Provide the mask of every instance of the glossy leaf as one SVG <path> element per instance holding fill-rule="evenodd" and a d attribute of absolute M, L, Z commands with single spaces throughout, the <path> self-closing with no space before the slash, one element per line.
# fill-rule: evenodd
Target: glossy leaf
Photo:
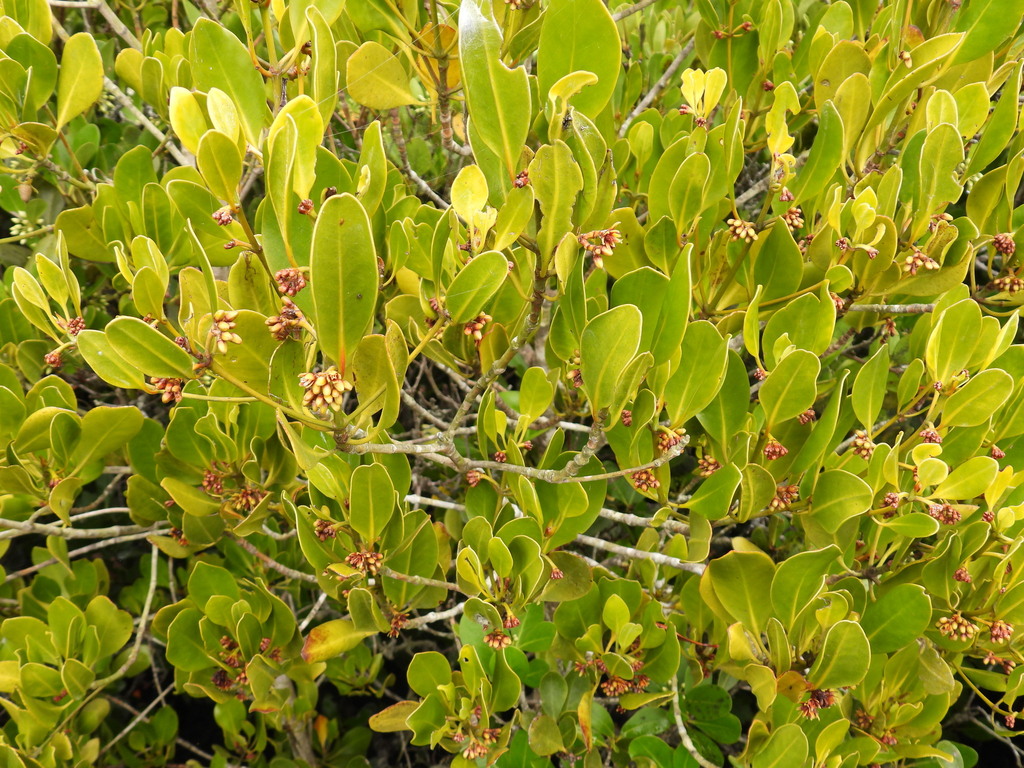
<path fill-rule="evenodd" d="M 103 90 L 103 65 L 99 51 L 93 37 L 85 32 L 70 36 L 64 46 L 57 89 L 57 103 L 56 124 L 58 129 L 84 112 L 98 100 Z"/>
<path fill-rule="evenodd" d="M 538 77 L 541 94 L 545 96 L 557 80 L 575 71 L 586 70 L 597 76 L 597 82 L 570 99 L 570 104 L 588 117 L 596 118 L 610 99 L 614 90 L 620 67 L 620 43 L 617 28 L 606 5 L 599 0 L 555 0 L 545 8 L 538 49 Z M 605 53 L 600 56 L 593 56 L 595 49 Z"/>
<path fill-rule="evenodd" d="M 328 358 L 344 368 L 347 357 L 371 327 L 375 309 L 379 280 L 372 232 L 368 217 L 360 202 L 349 194 L 329 198 L 320 211 L 314 232 L 313 247 L 310 270 L 319 344 Z"/>
<path fill-rule="evenodd" d="M 500 160 L 509 178 L 514 177 L 520 169 L 518 159 L 529 129 L 530 99 L 527 72 L 519 67 L 510 69 L 501 62 L 499 52 L 502 42 L 498 27 L 481 7 L 479 0 L 462 0 L 459 19 L 459 49 L 470 115 L 483 142 Z"/>

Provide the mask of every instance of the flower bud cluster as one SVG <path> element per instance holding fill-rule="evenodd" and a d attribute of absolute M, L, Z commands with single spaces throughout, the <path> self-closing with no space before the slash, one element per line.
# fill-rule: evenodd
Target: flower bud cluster
<path fill-rule="evenodd" d="M 283 300 L 281 309 L 278 315 L 267 318 L 265 322 L 274 338 L 280 341 L 299 338 L 301 331 L 301 325 L 304 320 L 304 316 L 301 310 L 286 295 Z"/>
<path fill-rule="evenodd" d="M 216 347 L 218 352 L 222 354 L 226 354 L 228 349 L 228 343 L 233 343 L 238 344 L 242 342 L 241 337 L 233 331 L 238 313 L 237 311 L 216 310 L 213 315 L 213 324 L 212 333 L 216 341 Z"/>
<path fill-rule="evenodd" d="M 342 400 L 345 393 L 352 390 L 352 384 L 344 380 L 336 367 L 332 366 L 323 371 L 302 373 L 299 377 L 299 383 L 305 391 L 303 395 L 303 405 L 313 412 L 326 415 L 328 410 L 339 411 L 342 405 Z"/>

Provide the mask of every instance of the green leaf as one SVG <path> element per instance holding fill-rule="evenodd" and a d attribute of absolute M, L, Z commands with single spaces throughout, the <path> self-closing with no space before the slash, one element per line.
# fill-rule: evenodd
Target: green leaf
<path fill-rule="evenodd" d="M 669 187 L 668 202 L 678 233 L 685 233 L 695 225 L 697 217 L 705 207 L 705 193 L 712 174 L 710 160 L 706 154 L 698 152 L 688 156 L 679 167 Z"/>
<path fill-rule="evenodd" d="M 522 377 L 519 400 L 519 411 L 527 420 L 527 424 L 531 424 L 539 419 L 551 405 L 555 392 L 554 387 L 547 377 L 543 368 L 535 366 L 526 370 Z"/>
<path fill-rule="evenodd" d="M 794 206 L 812 200 L 825 189 L 842 161 L 844 146 L 844 128 L 841 116 L 830 99 L 825 102 L 820 112 L 818 129 L 808 160 L 789 187 L 795 199 Z"/>
<path fill-rule="evenodd" d="M 921 146 L 921 158 L 915 208 L 915 233 L 925 233 L 931 220 L 932 212 L 958 200 L 962 192 L 962 185 L 959 180 L 958 168 L 964 161 L 964 145 L 957 129 L 949 123 L 942 123 L 929 132 Z"/>
<path fill-rule="evenodd" d="M 209 128 L 206 118 L 194 94 L 190 91 L 179 86 L 175 86 L 170 90 L 169 105 L 169 119 L 171 126 L 183 147 L 187 149 L 194 154 L 198 153 L 201 140 Z"/>
<path fill-rule="evenodd" d="M 891 530 L 899 535 L 911 538 L 924 538 L 934 535 L 941 527 L 938 521 L 927 514 L 920 512 L 912 512 L 912 513 L 899 516 L 886 521 L 879 521 L 879 524 Z"/>
<path fill-rule="evenodd" d="M 701 579 L 702 593 L 705 588 L 711 589 L 720 603 L 735 621 L 739 621 L 751 632 L 759 634 L 764 630 L 772 611 L 770 588 L 777 569 L 773 561 L 764 553 L 757 551 L 738 551 L 734 550 L 719 558 L 712 560 Z"/>
<path fill-rule="evenodd" d="M 823 549 L 800 552 L 788 558 L 778 566 L 771 585 L 771 600 L 774 614 L 787 630 L 792 630 L 798 616 L 822 590 L 831 565 L 838 559 L 840 553 L 837 547 L 831 545 Z"/>
<path fill-rule="evenodd" d="M 954 31 L 964 33 L 964 41 L 953 60 L 955 64 L 973 61 L 990 52 L 996 51 L 1015 34 L 1019 25 L 1017 21 L 1024 15 L 1024 0 L 973 0 L 959 9 L 954 18 Z"/>
<path fill-rule="evenodd" d="M 528 729 L 529 746 L 533 753 L 544 756 L 550 756 L 565 749 L 559 728 L 554 718 L 545 714 L 539 714 L 531 722 Z"/>
<path fill-rule="evenodd" d="M 973 354 L 976 343 L 981 334 L 981 312 L 977 303 L 971 299 L 965 299 L 954 304 L 943 311 L 939 317 L 933 320 L 932 330 L 925 350 L 925 361 L 932 381 L 947 384 L 953 375 L 966 368 Z"/>
<path fill-rule="evenodd" d="M 364 543 L 370 545 L 377 540 L 395 511 L 395 492 L 387 468 L 381 464 L 371 464 L 357 467 L 352 473 L 348 518 L 352 527 L 362 538 Z"/>
<path fill-rule="evenodd" d="M 211 130 L 205 133 L 200 142 L 197 157 L 197 166 L 211 192 L 222 200 L 230 204 L 236 203 L 238 198 L 238 185 L 242 177 L 243 161 L 237 142 L 219 131 Z"/>
<path fill-rule="evenodd" d="M 859 370 L 854 380 L 851 397 L 854 412 L 865 429 L 870 431 L 877 419 L 887 392 L 886 385 L 889 373 L 889 354 L 888 347 L 883 345 Z"/>
<path fill-rule="evenodd" d="M 381 111 L 418 103 L 418 99 L 411 93 L 409 86 L 409 76 L 398 57 L 377 42 L 369 41 L 362 44 L 349 58 L 346 65 L 348 93 L 358 103 L 371 109 Z"/>
<path fill-rule="evenodd" d="M 737 519 L 745 522 L 760 514 L 770 502 L 777 492 L 777 484 L 771 472 L 757 464 L 746 464 L 741 473 L 741 492 L 739 506 L 736 513 Z"/>
<path fill-rule="evenodd" d="M 254 147 L 260 146 L 260 138 L 270 115 L 266 100 L 267 96 L 263 78 L 255 69 L 253 60 L 245 46 L 227 27 L 207 18 L 200 18 L 194 25 L 190 39 L 191 54 L 190 59 L 193 85 L 196 89 L 207 92 L 214 88 L 219 88 L 229 96 L 237 108 L 243 134 L 247 142 Z"/>
<path fill-rule="evenodd" d="M 772 371 L 764 382 L 759 392 L 759 399 L 765 413 L 766 427 L 769 431 L 786 420 L 794 418 L 812 406 L 817 395 L 816 382 L 820 367 L 820 362 L 817 356 L 805 350 L 796 350 L 784 358 Z"/>
<path fill-rule="evenodd" d="M 116 352 L 103 332 L 92 330 L 81 331 L 76 340 L 78 349 L 84 360 L 94 373 L 104 381 L 116 387 L 127 389 L 145 389 L 144 379 L 137 368 Z"/>
<path fill-rule="evenodd" d="M 703 481 L 686 504 L 691 512 L 702 516 L 709 520 L 718 520 L 723 518 L 729 513 L 736 490 L 740 485 L 742 476 L 741 472 L 735 465 L 727 464 Z M 774 493 L 774 481 L 772 487 Z"/>
<path fill-rule="evenodd" d="M 370 221 L 363 206 L 355 197 L 347 193 L 329 198 L 319 213 L 313 235 L 313 248 L 310 267 L 312 296 L 315 309 L 318 340 L 321 350 L 343 370 L 348 356 L 371 327 L 375 310 L 379 279 L 377 261 Z"/>
<path fill-rule="evenodd" d="M 919 585 L 903 583 L 884 591 L 878 599 L 868 604 L 861 619 L 861 624 L 871 645 L 872 651 L 877 654 L 883 654 L 895 652 L 920 637 L 931 622 L 932 607 L 931 602 L 923 587 Z"/>
<path fill-rule="evenodd" d="M 52 36 L 52 19 L 48 4 L 45 0 L 7 0 L 4 5 L 4 13 L 15 21 L 29 34 L 41 43 L 49 44 Z"/>
<path fill-rule="evenodd" d="M 135 407 L 96 407 L 86 412 L 81 424 L 82 432 L 85 438 L 80 440 L 70 458 L 70 463 L 74 468 L 69 474 L 77 474 L 91 462 L 99 460 L 113 451 L 124 446 L 139 432 L 143 424 L 143 414 Z"/>
<path fill-rule="evenodd" d="M 746 369 L 738 353 L 732 351 L 728 356 L 727 369 L 719 391 L 710 403 L 696 415 L 699 422 L 707 432 L 725 451 L 723 458 L 729 459 L 732 439 L 741 429 L 746 419 L 749 396 L 749 386 Z"/>
<path fill-rule="evenodd" d="M 475 214 L 482 210 L 488 201 L 488 190 L 486 178 L 478 165 L 467 165 L 461 169 L 452 184 L 450 195 L 452 207 L 461 218 L 468 221 Z"/>
<path fill-rule="evenodd" d="M 527 186 L 510 190 L 503 205 L 499 211 L 494 227 L 494 249 L 500 251 L 512 244 L 526 230 L 534 212 L 535 194 L 533 186 Z"/>
<path fill-rule="evenodd" d="M 546 144 L 539 148 L 529 168 L 531 183 L 542 213 L 541 226 L 537 236 L 540 249 L 542 266 L 551 258 L 558 243 L 572 227 L 571 217 L 574 204 L 584 185 L 583 176 L 568 146 L 559 139 L 553 144 Z"/>
<path fill-rule="evenodd" d="M 545 98 L 553 85 L 563 77 L 579 70 L 585 70 L 597 75 L 597 82 L 570 99 L 571 105 L 590 118 L 596 118 L 611 98 L 620 73 L 621 45 L 616 25 L 605 3 L 600 0 L 553 0 L 545 8 L 538 47 L 537 66 L 540 94 Z"/>
<path fill-rule="evenodd" d="M 496 251 L 488 251 L 475 257 L 457 273 L 445 293 L 445 306 L 451 317 L 451 322 L 456 325 L 468 322 L 479 315 L 488 301 L 495 295 L 509 274 L 507 257 Z"/>
<path fill-rule="evenodd" d="M 752 761 L 752 768 L 788 768 L 805 764 L 808 753 L 808 740 L 800 726 L 795 723 L 786 723 L 775 729 L 767 741 L 754 755 Z"/>
<path fill-rule="evenodd" d="M 798 291 L 803 272 L 803 257 L 788 226 L 783 221 L 777 221 L 771 228 L 766 237 L 760 237 L 751 247 L 751 258 L 754 264 L 754 280 L 760 290 L 759 302 L 764 302 L 783 298 Z"/>
<path fill-rule="evenodd" d="M 686 691 L 683 704 L 685 713 L 695 721 L 704 722 L 709 722 L 717 720 L 730 713 L 732 706 L 732 699 L 728 692 L 722 687 L 711 684 L 702 684 Z"/>
<path fill-rule="evenodd" d="M 861 682 L 867 673 L 871 655 L 871 648 L 864 630 L 861 625 L 853 621 L 844 620 L 838 622 L 829 628 L 821 649 L 808 675 L 808 679 L 816 688 L 825 689 L 854 686 Z"/>
<path fill-rule="evenodd" d="M 500 57 L 501 35 L 498 26 L 491 17 L 483 12 L 479 0 L 462 0 L 459 17 L 459 38 L 460 58 L 470 118 L 482 141 L 502 162 L 510 180 L 518 173 L 520 153 L 526 141 L 532 113 L 527 71 L 521 67 L 510 69 L 503 64 Z"/>
<path fill-rule="evenodd" d="M 210 657 L 203 643 L 199 623 L 202 616 L 199 610 L 190 607 L 179 612 L 168 627 L 166 655 L 169 663 L 182 672 L 197 672 L 210 668 L 216 664 Z"/>
<path fill-rule="evenodd" d="M 441 653 L 430 651 L 416 653 L 409 664 L 406 676 L 410 687 L 417 695 L 424 697 L 437 691 L 440 686 L 448 685 L 452 679 L 452 671 L 449 662 Z"/>
<path fill-rule="evenodd" d="M 322 120 L 325 125 L 330 121 L 337 105 L 340 74 L 337 62 L 337 46 L 330 25 L 319 8 L 311 4 L 306 10 L 306 18 L 310 27 L 313 52 L 310 79 L 313 100 L 317 105 Z"/>
<path fill-rule="evenodd" d="M 868 510 L 873 498 L 872 488 L 859 477 L 843 470 L 827 470 L 817 477 L 809 512 L 817 523 L 830 533 L 835 533 L 844 522 Z"/>
<path fill-rule="evenodd" d="M 173 341 L 140 319 L 129 317 L 118 317 L 107 326 L 105 331 L 106 337 L 114 352 L 123 359 L 147 375 L 153 377 L 189 379 L 193 377 L 193 359 Z"/>
<path fill-rule="evenodd" d="M 98 100 L 103 91 L 104 71 L 102 58 L 92 35 L 82 32 L 71 36 L 64 45 L 57 89 L 57 103 L 56 126 L 58 130 L 74 118 L 82 114 Z"/>
<path fill-rule="evenodd" d="M 998 461 L 988 456 L 976 456 L 954 468 L 945 479 L 933 491 L 933 497 L 951 500 L 969 500 L 981 495 L 991 485 L 999 470 Z"/>
<path fill-rule="evenodd" d="M 942 426 L 947 427 L 971 427 L 983 424 L 1006 402 L 1013 390 L 1013 378 L 1001 369 L 993 368 L 980 373 L 951 395 L 942 408 Z"/>
<path fill-rule="evenodd" d="M 357 346 L 351 361 L 352 376 L 359 399 L 358 409 L 352 415 L 354 419 L 380 413 L 376 426 L 370 435 L 376 434 L 379 430 L 389 428 L 397 418 L 400 407 L 400 376 L 405 373 L 396 371 L 395 365 L 388 353 L 387 343 L 383 335 L 371 334 L 364 337 Z"/>
<path fill-rule="evenodd" d="M 714 325 L 706 321 L 688 323 L 682 340 L 680 364 L 669 381 L 663 394 L 671 426 L 678 427 L 707 407 L 715 398 L 724 381 L 729 358 L 728 344 Z"/>
<path fill-rule="evenodd" d="M 621 376 L 638 352 L 641 334 L 642 317 L 639 310 L 633 305 L 622 305 L 600 314 L 590 320 L 584 329 L 581 340 L 581 369 L 583 384 L 588 394 L 595 414 L 615 402 Z"/>

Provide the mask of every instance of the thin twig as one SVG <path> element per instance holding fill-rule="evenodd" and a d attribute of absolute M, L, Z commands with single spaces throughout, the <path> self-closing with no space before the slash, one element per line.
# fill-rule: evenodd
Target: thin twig
<path fill-rule="evenodd" d="M 128 656 L 122 665 L 112 674 L 96 682 L 90 687 L 94 690 L 101 690 L 122 677 L 131 667 L 137 659 L 148 628 L 149 617 L 157 585 L 160 560 L 160 552 L 156 545 L 151 546 L 151 558 L 150 579 L 147 593 L 136 631 L 135 642 Z"/>
<path fill-rule="evenodd" d="M 535 273 L 533 295 L 530 312 L 522 329 L 511 341 L 507 350 L 495 360 L 487 372 L 479 378 L 466 394 L 445 435 L 445 439 L 450 441 L 455 429 L 459 427 L 468 414 L 477 397 L 482 396 L 490 384 L 501 375 L 512 360 L 533 337 L 539 327 L 548 275 L 542 275 L 539 270 Z"/>
<path fill-rule="evenodd" d="M 124 702 L 111 696 L 106 698 L 134 713 L 134 717 L 114 738 L 105 745 L 98 755 L 102 756 L 125 736 L 133 730 L 139 723 L 144 721 L 148 722 L 148 715 L 155 707 L 163 701 L 167 694 L 174 688 L 172 684 L 165 688 L 161 689 L 157 696 L 141 711 L 131 708 Z M 208 760 L 212 760 L 214 756 L 193 749 L 194 753 Z"/>
<path fill-rule="evenodd" d="M 328 596 L 326 592 L 322 592 L 314 603 L 306 617 L 299 623 L 298 628 L 300 633 L 305 632 L 306 629 L 322 608 Z"/>
<path fill-rule="evenodd" d="M 633 5 L 612 14 L 612 18 L 616 23 L 648 7 L 659 0 L 641 0 Z"/>
<path fill-rule="evenodd" d="M 618 135 L 621 139 L 625 137 L 632 122 L 639 115 L 653 104 L 667 86 L 677 71 L 694 50 L 694 43 L 692 38 L 675 57 L 659 80 L 654 84 L 637 105 L 629 114 L 620 127 Z"/>
<path fill-rule="evenodd" d="M 684 723 L 681 710 L 677 675 L 673 675 L 671 681 L 673 693 L 672 701 L 673 707 L 673 712 L 677 730 L 682 744 L 687 751 L 702 768 L 719 768 L 716 763 L 712 762 L 706 758 L 698 751 L 689 735 Z"/>
<path fill-rule="evenodd" d="M 146 117 L 144 113 L 135 106 L 134 102 L 109 78 L 104 77 L 104 87 L 121 105 L 125 109 L 132 113 L 141 126 L 157 139 L 162 145 L 166 146 L 168 153 L 181 166 L 194 166 L 194 159 L 190 159 L 183 150 Z"/>
<path fill-rule="evenodd" d="M 970 721 L 1008 747 L 1013 755 L 1016 767 L 1021 768 L 1024 764 L 1021 757 L 1024 757 L 1024 749 L 1016 745 L 1012 739 L 999 734 L 992 728 L 977 717 L 971 717 Z"/>
<path fill-rule="evenodd" d="M 394 108 L 390 111 L 392 136 L 396 145 L 402 165 L 402 169 L 405 174 L 414 184 L 419 192 L 444 209 L 448 208 L 449 204 L 428 185 L 412 168 L 408 156 L 405 138 L 401 127 L 400 114 L 398 108 Z"/>
<path fill-rule="evenodd" d="M 138 533 L 104 540 L 69 551 L 66 557 L 70 560 L 95 551 L 126 542 L 144 539 L 151 535 L 151 531 L 144 531 Z M 25 568 L 7 575 L 3 583 L 5 584 L 23 577 L 28 576 L 51 565 L 62 562 L 55 557 Z"/>
<path fill-rule="evenodd" d="M 6 237 L 0 239 L 0 245 L 14 243 L 22 243 L 27 240 L 47 234 L 53 230 L 54 225 L 50 224 L 32 231 Z"/>
<path fill-rule="evenodd" d="M 146 710 L 142 712 L 123 700 L 113 695 L 107 695 L 106 698 L 111 702 L 124 709 L 131 714 L 137 716 L 142 715 L 142 720 L 148 721 L 147 715 L 148 711 L 152 709 L 152 703 Z M 213 760 L 214 756 L 192 743 L 179 736 L 174 740 L 178 744 L 203 759 L 209 761 Z M 167 693 L 173 690 L 173 686 L 169 686 L 160 692 L 155 701 L 159 702 L 165 697 Z M 110 743 L 104 749 L 105 752 L 114 743 Z"/>
<path fill-rule="evenodd" d="M 318 583 L 317 577 L 313 575 L 296 570 L 284 565 L 268 555 L 260 551 L 255 545 L 243 538 L 239 537 L 233 538 L 237 544 L 246 551 L 259 559 L 268 567 L 289 578 L 304 581 L 310 583 Z"/>

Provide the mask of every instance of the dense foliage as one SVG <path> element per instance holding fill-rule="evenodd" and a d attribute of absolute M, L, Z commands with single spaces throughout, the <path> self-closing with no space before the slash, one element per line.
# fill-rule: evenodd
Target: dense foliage
<path fill-rule="evenodd" d="M 0 690 L 0 766 L 503 766 L 972 766 L 985 741 L 1010 751 L 1024 687 L 1024 349 L 1018 329 L 1024 233 L 1023 0 L 640 0 L 306 0 L 0 1 L 0 327 Z"/>

